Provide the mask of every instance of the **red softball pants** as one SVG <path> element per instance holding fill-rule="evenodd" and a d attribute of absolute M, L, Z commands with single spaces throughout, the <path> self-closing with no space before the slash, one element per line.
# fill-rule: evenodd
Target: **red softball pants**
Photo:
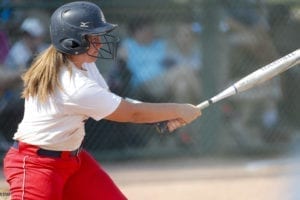
<path fill-rule="evenodd" d="M 103 169 L 100 166 L 95 159 L 84 150 L 83 150 L 76 156 L 65 156 L 57 158 L 37 155 L 38 147 L 21 143 L 18 148 L 11 148 L 7 153 L 4 159 L 4 174 L 10 186 L 11 200 L 84 200 L 126 200 L 126 198 Z"/>

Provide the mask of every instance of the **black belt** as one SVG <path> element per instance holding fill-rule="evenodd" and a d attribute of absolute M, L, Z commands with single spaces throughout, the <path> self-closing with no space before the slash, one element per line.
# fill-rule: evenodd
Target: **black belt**
<path fill-rule="evenodd" d="M 37 155 L 51 157 L 59 158 L 63 156 L 65 154 L 66 156 L 66 154 L 70 156 L 70 157 L 74 157 L 78 155 L 82 149 L 82 147 L 79 148 L 73 151 L 62 151 L 48 150 L 37 147 Z M 14 141 L 13 146 L 14 148 L 19 149 L 19 143 L 18 141 Z"/>

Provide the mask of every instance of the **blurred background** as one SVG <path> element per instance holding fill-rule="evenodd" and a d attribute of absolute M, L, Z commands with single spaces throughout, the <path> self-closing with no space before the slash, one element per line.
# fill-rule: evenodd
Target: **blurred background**
<path fill-rule="evenodd" d="M 98 60 L 98 67 L 106 79 L 112 91 L 121 96 L 149 102 L 183 102 L 196 104 L 207 99 L 249 73 L 300 47 L 300 2 L 295 0 L 153 0 L 149 1 L 137 0 L 95 1 L 102 9 L 108 22 L 118 24 L 118 30 L 112 33 L 119 35 L 118 53 L 115 60 Z M 258 156 L 273 157 L 292 153 L 297 139 L 300 135 L 300 68 L 297 66 L 256 88 L 222 101 L 204 110 L 202 117 L 191 124 L 171 134 L 158 134 L 154 125 L 136 125 L 124 123 L 115 123 L 103 120 L 97 122 L 90 119 L 86 124 L 86 136 L 85 145 L 98 159 L 112 161 L 145 158 L 169 158 L 182 156 L 199 157 L 245 157 Z M 3 156 L 12 141 L 12 137 L 23 114 L 23 100 L 18 97 L 22 86 L 19 79 L 20 71 L 27 68 L 36 54 L 46 48 L 50 42 L 48 33 L 49 21 L 52 12 L 59 6 L 70 1 L 54 0 L 50 1 L 26 0 L 0 0 L 0 150 Z"/>

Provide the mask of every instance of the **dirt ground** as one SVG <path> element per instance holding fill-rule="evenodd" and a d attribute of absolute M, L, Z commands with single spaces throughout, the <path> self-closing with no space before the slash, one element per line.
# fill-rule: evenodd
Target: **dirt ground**
<path fill-rule="evenodd" d="M 285 158 L 259 159 L 240 159 L 228 160 L 213 158 L 184 158 L 167 160 L 119 162 L 117 163 L 105 163 L 103 166 L 130 200 L 221 200 L 293 200 L 300 199 L 297 195 L 297 188 L 292 188 L 299 185 L 300 176 L 294 169 L 299 169 L 299 165 L 291 158 L 283 157 Z M 0 188 L 8 188 L 2 177 Z"/>
<path fill-rule="evenodd" d="M 112 176 L 130 200 L 136 200 L 172 200 L 196 200 L 200 199 L 209 200 L 291 200 L 297 200 L 288 193 L 293 172 L 291 164 L 288 160 L 241 160 L 227 161 L 229 160 L 191 159 L 187 160 L 186 159 L 173 161 L 140 163 L 130 163 L 120 166 L 106 166 Z"/>

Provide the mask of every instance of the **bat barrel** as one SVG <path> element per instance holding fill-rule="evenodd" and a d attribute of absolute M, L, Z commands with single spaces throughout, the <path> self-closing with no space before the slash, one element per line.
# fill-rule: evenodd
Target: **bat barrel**
<path fill-rule="evenodd" d="M 247 90 L 266 81 L 283 72 L 294 66 L 300 62 L 300 49 L 296 50 L 291 53 L 255 71 L 240 80 L 235 83 L 234 82 L 234 87 L 240 92 Z"/>

